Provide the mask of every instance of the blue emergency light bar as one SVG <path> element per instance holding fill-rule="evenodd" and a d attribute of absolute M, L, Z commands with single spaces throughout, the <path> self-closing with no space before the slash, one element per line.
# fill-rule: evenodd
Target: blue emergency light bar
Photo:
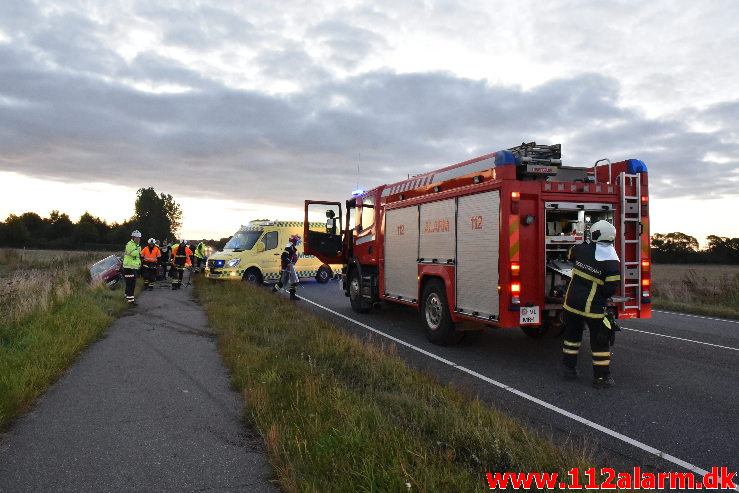
<path fill-rule="evenodd" d="M 365 190 L 357 188 L 358 189 L 353 190 L 352 192 L 352 196 L 359 196 L 365 193 Z"/>

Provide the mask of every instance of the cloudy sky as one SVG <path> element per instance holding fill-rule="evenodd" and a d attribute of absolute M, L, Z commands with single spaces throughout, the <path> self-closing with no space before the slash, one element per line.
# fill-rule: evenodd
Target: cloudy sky
<path fill-rule="evenodd" d="M 653 232 L 682 231 L 702 239 L 706 234 L 739 237 L 739 1 L 636 0 L 632 1 L 550 0 L 321 1 L 128 0 L 1 0 L 0 9 L 0 217 L 32 210 L 46 216 L 53 208 L 69 213 L 75 221 L 84 210 L 115 222 L 131 216 L 135 189 L 148 186 L 173 195 L 185 210 L 184 235 L 221 238 L 252 218 L 301 218 L 303 199 L 344 200 L 357 185 L 368 188 L 529 141 L 562 144 L 565 165 L 590 165 L 599 158 L 644 160 L 650 168 Z"/>

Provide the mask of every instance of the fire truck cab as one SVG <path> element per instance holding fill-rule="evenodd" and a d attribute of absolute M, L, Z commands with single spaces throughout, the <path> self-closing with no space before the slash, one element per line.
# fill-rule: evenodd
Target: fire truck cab
<path fill-rule="evenodd" d="M 538 145 L 534 142 L 503 150 L 357 194 L 345 202 L 305 201 L 305 252 L 331 264 L 343 264 L 343 289 L 355 312 L 369 312 L 379 301 L 390 301 L 418 308 L 429 340 L 443 345 L 458 342 L 466 330 L 478 330 L 486 325 L 504 328 L 521 327 L 528 336 L 561 335 L 563 302 L 572 269 L 566 254 L 573 245 L 589 240 L 589 225 L 605 218 L 617 227 L 615 246 L 621 261 L 621 286 L 611 308 L 619 318 L 646 318 L 651 316 L 647 166 L 640 160 L 630 159 L 613 163 L 603 159 L 588 167 L 562 166 L 560 145 Z M 330 218 L 324 227 L 308 222 L 320 214 Z"/>

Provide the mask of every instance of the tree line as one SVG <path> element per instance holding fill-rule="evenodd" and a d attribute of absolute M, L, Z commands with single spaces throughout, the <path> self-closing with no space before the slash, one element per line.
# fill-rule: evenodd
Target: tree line
<path fill-rule="evenodd" d="M 656 233 L 651 236 L 652 260 L 656 263 L 703 263 L 726 264 L 739 264 L 739 238 L 732 238 L 713 235 L 707 236 L 708 244 L 706 248 L 701 250 L 698 241 L 692 236 L 679 232 L 664 234 Z"/>
<path fill-rule="evenodd" d="M 153 188 L 141 188 L 137 192 L 134 204 L 134 214 L 130 219 L 121 223 L 109 223 L 86 212 L 74 223 L 66 213 L 61 213 L 57 210 L 51 211 L 48 218 L 43 218 L 32 212 L 16 215 L 11 214 L 4 222 L 0 222 L 0 247 L 64 249 L 117 250 L 130 239 L 130 234 L 135 228 L 142 232 L 144 241 L 150 237 L 173 240 L 177 237 L 182 219 L 182 209 L 170 194 L 157 194 Z M 673 232 L 665 234 L 658 233 L 651 235 L 652 260 L 656 263 L 696 263 L 739 264 L 739 239 L 709 235 L 707 248 L 701 250 L 696 238 L 680 232 Z M 206 243 L 221 250 L 229 238 L 207 240 Z"/>
<path fill-rule="evenodd" d="M 144 242 L 150 237 L 160 240 L 165 239 L 174 240 L 181 226 L 182 216 L 181 207 L 170 194 L 158 193 L 151 187 L 139 189 L 136 194 L 133 217 L 121 223 L 110 223 L 86 212 L 74 223 L 68 215 L 57 210 L 51 211 L 49 217 L 43 218 L 32 211 L 19 215 L 10 214 L 5 221 L 0 223 L 0 247 L 56 249 L 119 250 L 130 238 L 131 232 L 137 229 L 142 232 Z"/>

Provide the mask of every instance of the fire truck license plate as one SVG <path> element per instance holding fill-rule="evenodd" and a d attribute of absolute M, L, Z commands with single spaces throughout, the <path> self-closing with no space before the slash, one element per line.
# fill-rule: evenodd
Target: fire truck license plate
<path fill-rule="evenodd" d="M 537 306 L 535 307 L 520 307 L 520 324 L 540 324 L 539 307 Z"/>

